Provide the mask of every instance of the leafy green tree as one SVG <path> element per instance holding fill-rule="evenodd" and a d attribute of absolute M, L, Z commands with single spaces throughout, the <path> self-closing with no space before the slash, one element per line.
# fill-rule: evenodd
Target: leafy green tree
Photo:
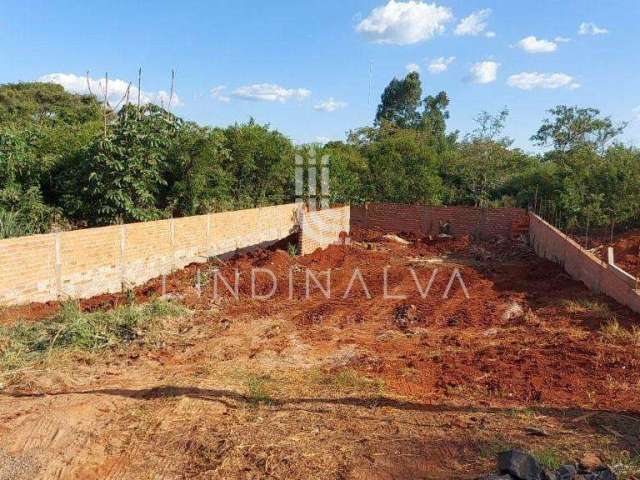
<path fill-rule="evenodd" d="M 30 131 L 4 127 L 0 127 L 0 217 L 2 218 L 0 228 L 0 237 L 18 234 L 23 235 L 48 231 L 59 214 L 54 208 L 45 204 L 43 200 L 40 183 L 46 168 L 36 156 L 31 144 L 35 135 Z"/>
<path fill-rule="evenodd" d="M 509 110 L 505 109 L 495 115 L 483 112 L 476 117 L 476 129 L 469 135 L 465 139 L 459 147 L 458 155 L 450 169 L 452 173 L 452 182 L 457 194 L 457 201 L 483 207 L 489 206 L 500 186 L 504 184 L 515 171 L 522 156 L 521 152 L 509 150 L 512 140 L 502 135 Z"/>
<path fill-rule="evenodd" d="M 420 121 L 420 115 L 418 111 L 421 102 L 422 88 L 419 74 L 416 72 L 409 72 L 405 78 L 400 80 L 396 78 L 392 79 L 383 92 L 381 98 L 381 102 L 378 107 L 375 119 L 375 124 L 380 125 L 385 122 L 391 123 L 401 128 L 411 128 L 417 126 Z"/>
<path fill-rule="evenodd" d="M 614 125 L 610 117 L 601 117 L 599 110 L 592 108 L 567 107 L 562 104 L 549 110 L 553 118 L 544 120 L 537 133 L 531 137 L 532 141 L 540 146 L 551 146 L 556 150 L 562 153 L 578 147 L 588 147 L 598 149 L 601 153 L 609 143 L 624 130 L 627 124 Z"/>
<path fill-rule="evenodd" d="M 63 177 L 67 187 L 62 202 L 67 213 L 77 219 L 83 219 L 92 225 L 101 225 L 157 219 L 166 215 L 158 208 L 157 200 L 160 190 L 167 184 L 162 175 L 166 168 L 167 156 L 182 121 L 157 106 L 149 104 L 139 108 L 132 105 L 124 106 L 118 113 L 116 121 L 110 124 L 105 135 L 100 136 L 79 155 L 71 167 L 77 173 L 64 172 Z"/>
<path fill-rule="evenodd" d="M 291 141 L 279 132 L 272 130 L 266 125 L 258 125 L 252 120 L 246 124 L 240 125 L 234 125 L 225 129 L 225 142 L 224 147 L 229 153 L 229 160 L 226 165 L 226 169 L 234 180 L 231 189 L 232 195 L 237 206 L 242 207 L 283 203 L 294 199 L 294 176 L 295 152 Z"/>
<path fill-rule="evenodd" d="M 360 203 L 364 201 L 366 194 L 363 182 L 368 169 L 366 160 L 355 146 L 339 142 L 330 142 L 323 147 L 319 155 L 328 155 L 329 159 L 330 179 L 330 188 L 331 202 L 340 204 L 351 203 Z"/>
<path fill-rule="evenodd" d="M 24 82 L 22 83 L 0 85 L 0 125 L 9 123 L 23 125 L 36 123 L 53 125 L 58 124 L 80 124 L 101 119 L 103 110 L 101 105 L 96 98 L 90 95 L 79 95 L 66 92 L 62 86 L 56 84 L 35 82 Z"/>
<path fill-rule="evenodd" d="M 457 138 L 457 132 L 447 135 L 446 128 L 446 123 L 449 118 L 449 111 L 447 110 L 450 101 L 446 91 L 442 91 L 434 96 L 429 95 L 423 100 L 424 107 L 424 111 L 421 117 L 420 129 L 425 130 L 430 136 L 431 140 L 431 144 L 435 146 L 440 153 L 444 153 L 448 149 L 455 145 Z"/>
<path fill-rule="evenodd" d="M 230 153 L 225 146 L 226 139 L 223 131 L 219 129 L 203 128 L 189 122 L 179 130 L 169 153 L 164 178 L 168 181 L 162 196 L 163 207 L 170 210 L 174 216 L 186 216 L 227 209 L 233 207 L 232 189 L 234 185 L 234 179 L 231 171 L 225 168 L 230 160 Z"/>
<path fill-rule="evenodd" d="M 426 134 L 417 130 L 409 129 L 403 129 L 363 148 L 363 155 L 367 158 L 369 166 L 365 180 L 366 184 L 365 194 L 369 200 L 381 202 L 416 203 L 432 205 L 441 203 L 443 192 L 442 182 L 438 172 L 439 167 L 437 154 L 426 142 Z"/>

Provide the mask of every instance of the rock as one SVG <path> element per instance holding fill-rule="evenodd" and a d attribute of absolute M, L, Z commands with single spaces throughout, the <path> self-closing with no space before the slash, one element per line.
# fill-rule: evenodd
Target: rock
<path fill-rule="evenodd" d="M 558 480 L 574 480 L 577 475 L 577 470 L 575 466 L 570 464 L 568 464 L 560 467 L 556 472 L 556 476 Z"/>
<path fill-rule="evenodd" d="M 546 468 L 543 469 L 542 478 L 544 480 L 558 480 L 558 478 L 555 472 Z"/>
<path fill-rule="evenodd" d="M 508 474 L 499 474 L 493 473 L 486 476 L 480 478 L 479 480 L 513 480 L 512 476 Z"/>
<path fill-rule="evenodd" d="M 418 314 L 416 306 L 412 304 L 408 305 L 405 304 L 397 306 L 394 310 L 394 321 L 398 327 L 402 329 L 406 329 L 409 323 L 413 323 L 417 321 L 418 317 Z"/>
<path fill-rule="evenodd" d="M 394 234 L 387 234 L 382 237 L 386 240 L 397 243 L 403 245 L 408 245 L 412 243 Z"/>
<path fill-rule="evenodd" d="M 518 319 L 523 317 L 525 313 L 523 307 L 518 303 L 512 300 L 507 307 L 501 317 L 502 320 L 505 321 Z"/>
<path fill-rule="evenodd" d="M 617 478 L 615 474 L 609 467 L 605 466 L 601 466 L 597 468 L 592 472 L 598 476 L 594 477 L 598 480 L 616 480 Z"/>
<path fill-rule="evenodd" d="M 498 470 L 503 474 L 507 473 L 520 480 L 542 480 L 543 476 L 543 472 L 537 461 L 530 455 L 515 449 L 500 453 L 498 456 Z"/>
<path fill-rule="evenodd" d="M 580 468 L 588 472 L 595 470 L 603 465 L 602 460 L 595 454 L 591 452 L 586 453 L 580 458 L 579 463 Z"/>

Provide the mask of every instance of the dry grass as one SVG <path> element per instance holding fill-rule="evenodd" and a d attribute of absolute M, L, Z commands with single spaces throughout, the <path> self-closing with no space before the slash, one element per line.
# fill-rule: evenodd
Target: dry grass
<path fill-rule="evenodd" d="M 620 325 L 617 319 L 614 318 L 610 321 L 601 327 L 600 332 L 603 340 L 607 342 L 630 345 L 640 346 L 640 327 L 634 325 L 629 330 Z"/>
<path fill-rule="evenodd" d="M 586 298 L 577 298 L 579 299 L 566 300 L 561 303 L 568 313 L 577 314 L 582 314 L 587 313 L 599 318 L 608 318 L 613 314 L 607 304 Z"/>

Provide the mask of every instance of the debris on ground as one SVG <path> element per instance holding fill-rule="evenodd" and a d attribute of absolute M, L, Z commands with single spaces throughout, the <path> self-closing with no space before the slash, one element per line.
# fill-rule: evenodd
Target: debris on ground
<path fill-rule="evenodd" d="M 397 243 L 403 245 L 409 245 L 412 243 L 411 242 L 394 234 L 385 234 L 387 235 L 383 235 L 383 239 L 388 241 Z"/>
<path fill-rule="evenodd" d="M 616 476 L 612 470 L 601 462 L 597 456 L 590 454 L 587 464 L 582 461 L 562 465 L 555 469 L 545 468 L 531 455 L 520 450 L 512 449 L 498 454 L 497 461 L 497 472 L 484 476 L 479 480 L 616 480 Z"/>

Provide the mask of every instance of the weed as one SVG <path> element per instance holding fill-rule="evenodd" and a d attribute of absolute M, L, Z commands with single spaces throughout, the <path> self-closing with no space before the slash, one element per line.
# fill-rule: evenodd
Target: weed
<path fill-rule="evenodd" d="M 631 329 L 626 329 L 619 324 L 618 320 L 614 318 L 610 321 L 601 327 L 600 332 L 604 340 L 616 343 L 622 343 L 627 344 L 640 345 L 640 327 L 634 325 Z"/>
<path fill-rule="evenodd" d="M 134 290 L 130 288 L 129 287 L 126 291 L 126 303 L 127 305 L 131 305 L 135 304 L 135 301 L 136 299 Z"/>
<path fill-rule="evenodd" d="M 287 247 L 287 251 L 290 256 L 293 257 L 297 256 L 298 252 L 297 244 L 289 243 Z"/>
<path fill-rule="evenodd" d="M 383 380 L 366 377 L 351 369 L 346 369 L 334 374 L 321 374 L 318 379 L 318 383 L 345 389 L 354 389 L 360 391 L 365 391 L 377 393 L 383 393 L 385 386 Z"/>
<path fill-rule="evenodd" d="M 562 306 L 570 313 L 589 313 L 600 318 L 607 318 L 611 316 L 611 311 L 609 307 L 606 303 L 598 302 L 593 300 L 582 298 L 562 301 Z"/>
<path fill-rule="evenodd" d="M 496 436 L 488 441 L 480 443 L 480 448 L 479 455 L 481 458 L 494 460 L 493 459 L 500 453 L 517 447 L 502 435 L 497 433 Z"/>
<path fill-rule="evenodd" d="M 539 464 L 551 470 L 555 470 L 564 464 L 563 457 L 558 451 L 551 448 L 547 448 L 535 451 L 531 453 L 533 457 L 537 460 Z"/>
<path fill-rule="evenodd" d="M 265 404 L 270 405 L 274 402 L 269 392 L 267 384 L 271 379 L 266 375 L 256 375 L 252 374 L 248 376 L 246 383 L 247 389 L 247 394 L 246 396 L 249 403 L 256 406 L 262 403 Z"/>
<path fill-rule="evenodd" d="M 20 322 L 10 327 L 0 327 L 0 369 L 13 370 L 50 355 L 53 350 L 74 350 L 93 351 L 124 344 L 143 336 L 151 330 L 157 320 L 164 317 L 175 317 L 185 313 L 186 309 L 179 305 L 167 302 L 158 301 L 141 305 L 125 305 L 112 310 L 86 313 L 82 312 L 76 302 L 68 301 L 62 304 L 58 313 L 49 320 L 29 324 Z"/>
<path fill-rule="evenodd" d="M 507 415 L 514 417 L 522 417 L 527 419 L 531 419 L 535 417 L 537 412 L 533 409 L 529 408 L 512 408 L 507 411 Z"/>

